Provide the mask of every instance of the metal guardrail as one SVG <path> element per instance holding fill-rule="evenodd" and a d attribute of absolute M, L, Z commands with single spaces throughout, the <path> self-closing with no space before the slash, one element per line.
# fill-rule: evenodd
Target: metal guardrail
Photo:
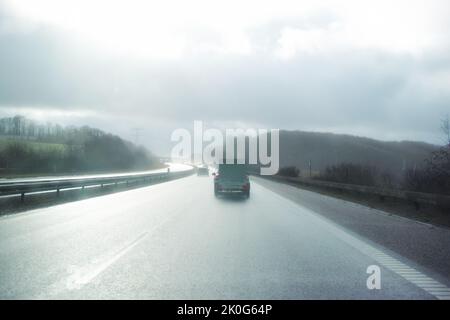
<path fill-rule="evenodd" d="M 450 196 L 437 194 L 415 192 L 402 190 L 388 189 L 376 187 L 356 185 L 322 181 L 302 178 L 285 177 L 275 176 L 260 176 L 267 178 L 280 181 L 286 181 L 301 185 L 325 188 L 339 190 L 344 190 L 352 192 L 357 192 L 365 194 L 370 194 L 380 196 L 381 198 L 386 197 L 404 200 L 412 202 L 418 209 L 421 204 L 433 205 L 445 208 L 450 208 Z"/>
<path fill-rule="evenodd" d="M 58 196 L 61 190 L 68 189 L 72 189 L 98 186 L 101 187 L 108 185 L 129 184 L 138 182 L 145 183 L 152 183 L 162 181 L 166 181 L 187 176 L 193 173 L 195 169 L 193 169 L 182 171 L 149 173 L 99 177 L 79 178 L 55 179 L 38 180 L 7 182 L 9 181 L 0 182 L 0 196 L 16 195 L 20 195 L 23 202 L 26 194 L 48 191 L 56 191 Z"/>

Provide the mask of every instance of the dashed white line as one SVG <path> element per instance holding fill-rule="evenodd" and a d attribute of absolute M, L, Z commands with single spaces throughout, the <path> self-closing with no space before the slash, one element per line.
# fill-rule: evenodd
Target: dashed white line
<path fill-rule="evenodd" d="M 148 235 L 148 232 L 145 232 L 142 234 L 132 242 L 118 252 L 111 258 L 96 266 L 87 272 L 81 275 L 76 272 L 67 280 L 67 289 L 79 289 L 83 286 L 89 283 L 100 274 L 140 242 Z"/>

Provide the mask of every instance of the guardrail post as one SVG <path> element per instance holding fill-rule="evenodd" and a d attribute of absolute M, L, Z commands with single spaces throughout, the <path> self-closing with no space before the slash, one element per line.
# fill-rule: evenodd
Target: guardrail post
<path fill-rule="evenodd" d="M 58 198 L 60 194 L 60 189 L 61 188 L 57 187 L 57 194 Z"/>
<path fill-rule="evenodd" d="M 21 193 L 21 202 L 24 202 L 25 194 L 26 193 Z"/>

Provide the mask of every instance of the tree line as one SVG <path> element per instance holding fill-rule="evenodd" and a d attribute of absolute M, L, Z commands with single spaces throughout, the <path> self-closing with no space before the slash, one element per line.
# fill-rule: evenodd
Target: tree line
<path fill-rule="evenodd" d="M 321 172 L 313 176 L 314 179 L 340 183 L 371 186 L 394 189 L 399 189 L 419 192 L 443 194 L 450 195 L 450 119 L 447 117 L 442 120 L 441 128 L 444 134 L 445 141 L 444 145 L 429 154 L 429 155 L 420 166 L 405 168 L 398 174 L 394 174 L 387 168 L 383 168 L 373 165 L 360 164 L 349 162 L 344 162 L 339 164 L 328 166 Z M 277 175 L 284 176 L 297 177 L 301 174 L 300 170 L 294 166 L 281 167 Z"/>
<path fill-rule="evenodd" d="M 74 126 L 70 126 L 64 127 L 60 125 L 49 122 L 43 123 L 29 119 L 23 116 L 17 115 L 17 116 L 0 119 L 0 136 L 9 137 L 16 139 L 34 140 L 37 141 L 61 143 L 74 143 L 78 142 L 80 143 L 90 136 L 101 136 L 106 133 L 98 129 L 87 126 L 78 127 Z"/>
<path fill-rule="evenodd" d="M 59 125 L 50 123 L 42 124 L 21 116 L 0 119 L 0 137 L 3 137 L 0 147 L 0 175 L 21 174 L 76 173 L 122 171 L 151 169 L 159 166 L 159 161 L 144 147 L 137 146 L 116 136 L 102 131 L 98 129 L 85 126 L 81 127 L 63 127 Z"/>

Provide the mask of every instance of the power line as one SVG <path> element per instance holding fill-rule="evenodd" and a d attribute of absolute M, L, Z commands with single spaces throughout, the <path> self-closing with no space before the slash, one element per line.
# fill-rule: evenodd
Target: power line
<path fill-rule="evenodd" d="M 140 140 L 141 134 L 143 129 L 141 128 L 136 127 L 131 129 L 133 132 L 134 139 L 134 143 L 137 145 L 139 142 L 139 138 Z"/>

